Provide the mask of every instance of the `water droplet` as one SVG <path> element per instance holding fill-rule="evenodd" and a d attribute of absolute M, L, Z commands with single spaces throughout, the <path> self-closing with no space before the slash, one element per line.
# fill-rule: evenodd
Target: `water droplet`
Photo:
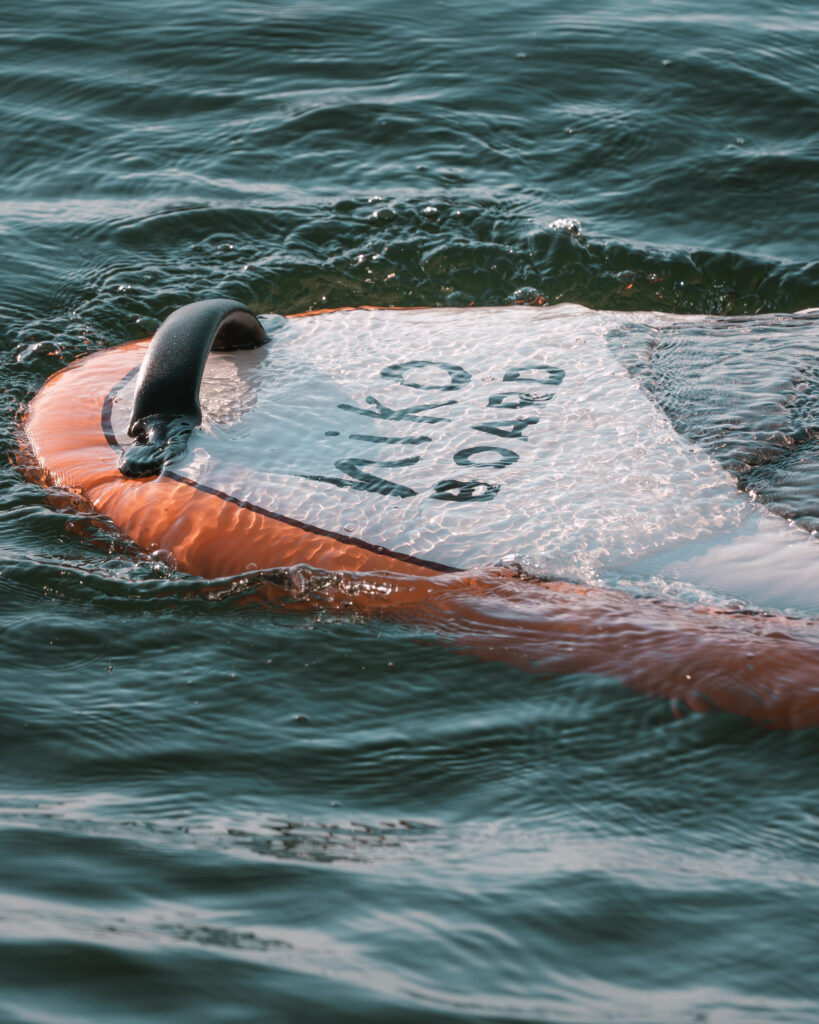
<path fill-rule="evenodd" d="M 548 225 L 549 229 L 557 231 L 559 230 L 566 231 L 575 236 L 581 235 L 581 224 L 576 218 L 557 218 Z"/>

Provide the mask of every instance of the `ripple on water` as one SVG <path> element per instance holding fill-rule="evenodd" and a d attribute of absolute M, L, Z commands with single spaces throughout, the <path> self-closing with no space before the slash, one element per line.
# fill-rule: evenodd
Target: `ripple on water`
<path fill-rule="evenodd" d="M 80 505 L 54 507 L 4 459 L 0 474 L 0 739 L 3 751 L 0 1018 L 18 1022 L 327 1020 L 449 1021 L 800 1022 L 815 1018 L 816 733 L 766 733 L 729 716 L 683 714 L 590 674 L 535 676 L 442 647 L 427 631 L 333 616 L 320 604 L 293 612 L 264 605 L 259 593 L 274 584 L 298 601 L 327 585 L 309 573 L 204 582 L 139 555 Z M 6 4 L 1 42 L 4 288 L 0 303 L 0 446 L 12 455 L 19 410 L 52 373 L 84 353 L 150 334 L 176 305 L 222 293 L 263 314 L 350 305 L 552 305 L 565 300 L 600 309 L 706 315 L 780 313 L 819 304 L 816 17 L 808 0 L 748 5 L 593 3 L 582 11 L 540 4 L 258 3 L 45 3 L 36 12 Z M 787 318 L 632 333 L 654 356 L 629 365 L 676 426 L 738 474 L 744 487 L 808 528 L 816 528 L 816 346 L 811 321 Z"/>

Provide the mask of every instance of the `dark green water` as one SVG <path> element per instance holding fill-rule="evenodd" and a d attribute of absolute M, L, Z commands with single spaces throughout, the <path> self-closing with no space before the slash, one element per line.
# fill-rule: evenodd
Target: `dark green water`
<path fill-rule="evenodd" d="M 668 706 L 596 677 L 542 678 L 474 660 L 398 627 L 291 613 L 246 601 L 229 585 L 169 575 L 84 511 L 54 506 L 8 464 L 0 476 L 0 750 L 0 1021 L 5 1022 L 527 1021 L 708 1022 L 813 1021 L 819 1006 L 816 966 L 819 740 L 815 733 L 767 733 L 724 715 L 673 717 Z M 1 443 L 12 453 L 17 413 L 51 373 L 86 351 L 147 335 L 177 304 L 217 294 L 242 300 L 261 313 L 360 304 L 494 304 L 569 300 L 600 308 L 746 314 L 819 306 L 819 24 L 814 3 L 488 3 L 349 0 L 345 3 L 42 3 L 0 11 L 2 286 L 0 293 Z"/>

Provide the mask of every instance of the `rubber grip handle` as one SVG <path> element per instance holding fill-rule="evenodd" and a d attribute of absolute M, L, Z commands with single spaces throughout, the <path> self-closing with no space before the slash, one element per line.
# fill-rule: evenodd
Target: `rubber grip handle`
<path fill-rule="evenodd" d="M 265 330 L 254 314 L 242 304 L 227 299 L 210 299 L 180 307 L 163 322 L 152 339 L 138 376 L 128 434 L 135 439 L 135 444 L 123 452 L 119 465 L 122 474 L 131 478 L 155 475 L 184 449 L 191 431 L 202 422 L 199 392 L 206 362 L 211 349 L 223 350 L 259 347 L 267 341 Z"/>

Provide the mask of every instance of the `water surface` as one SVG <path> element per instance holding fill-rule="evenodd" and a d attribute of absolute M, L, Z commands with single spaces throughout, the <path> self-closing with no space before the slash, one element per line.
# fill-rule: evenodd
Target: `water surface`
<path fill-rule="evenodd" d="M 683 716 L 599 676 L 540 677 L 471 659 L 414 630 L 263 606 L 236 583 L 175 576 L 70 501 L 53 504 L 9 462 L 0 475 L 0 620 L 2 624 L 0 840 L 0 1017 L 10 1022 L 384 1020 L 397 1021 L 708 1022 L 810 1021 L 816 1014 L 817 739 L 813 733 L 769 733 L 724 715 Z M 819 304 L 819 28 L 812 3 L 590 2 L 577 5 L 399 2 L 293 3 L 43 4 L 0 13 L 3 287 L 0 297 L 0 444 L 11 455 L 18 412 L 50 374 L 83 353 L 148 335 L 177 304 L 221 294 L 267 315 L 342 305 L 584 304 L 593 308 L 711 314 L 785 313 Z M 815 346 L 774 326 L 756 336 L 763 387 L 777 398 L 774 449 L 764 447 L 751 391 L 731 433 L 708 403 L 708 336 L 683 346 L 669 334 L 660 349 L 658 402 L 757 494 L 815 530 L 815 405 L 785 401 L 799 382 L 817 383 Z"/>

